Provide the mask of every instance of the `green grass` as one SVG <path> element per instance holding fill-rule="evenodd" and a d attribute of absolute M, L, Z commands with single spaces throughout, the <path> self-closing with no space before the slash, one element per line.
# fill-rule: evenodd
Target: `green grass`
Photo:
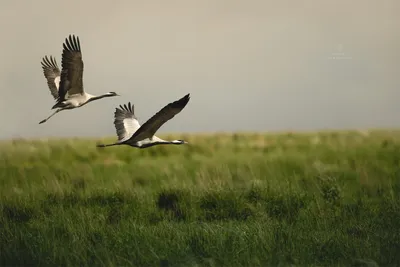
<path fill-rule="evenodd" d="M 141 150 L 125 147 L 95 148 L 96 140 L 72 139 L 32 141 L 28 140 L 0 141 L 0 265 L 81 266 L 269 266 L 285 265 L 318 266 L 346 266 L 400 265 L 400 131 L 342 132 L 260 134 L 178 135 L 164 137 L 185 139 L 191 144 L 184 146 L 160 146 Z"/>

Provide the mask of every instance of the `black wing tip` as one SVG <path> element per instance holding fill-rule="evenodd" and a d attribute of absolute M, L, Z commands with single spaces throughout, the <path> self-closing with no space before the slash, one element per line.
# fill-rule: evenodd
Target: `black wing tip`
<path fill-rule="evenodd" d="M 79 36 L 78 36 L 74 34 L 69 34 L 69 35 L 66 39 L 67 42 L 68 40 L 72 42 L 73 41 L 79 41 Z"/>
<path fill-rule="evenodd" d="M 47 55 L 43 57 L 41 63 L 43 68 L 58 68 L 58 65 L 56 60 L 52 55 L 48 56 Z"/>
<path fill-rule="evenodd" d="M 190 93 L 187 94 L 183 97 L 180 99 L 186 101 L 187 103 L 190 99 Z"/>
<path fill-rule="evenodd" d="M 190 99 L 190 92 L 183 97 L 175 101 L 168 104 L 169 107 L 178 109 L 182 110 L 188 103 Z"/>
<path fill-rule="evenodd" d="M 64 41 L 63 46 L 64 50 L 68 51 L 81 52 L 80 43 L 79 37 L 74 34 L 69 34 L 69 36 L 65 38 L 65 43 Z"/>
<path fill-rule="evenodd" d="M 183 97 L 174 103 L 178 104 L 177 105 L 177 106 L 182 108 L 186 106 L 190 99 L 190 93 L 187 94 Z"/>
<path fill-rule="evenodd" d="M 169 103 L 166 107 L 170 107 L 170 108 L 182 110 L 188 103 L 190 99 L 190 93 L 175 101 Z"/>
<path fill-rule="evenodd" d="M 119 107 L 116 107 L 116 113 L 118 110 L 122 112 L 123 111 L 131 112 L 133 115 L 133 106 L 135 105 L 131 104 L 131 102 L 126 103 L 128 104 L 120 104 Z"/>
<path fill-rule="evenodd" d="M 133 106 L 130 101 L 129 103 L 128 101 L 128 108 L 129 112 L 133 113 Z"/>

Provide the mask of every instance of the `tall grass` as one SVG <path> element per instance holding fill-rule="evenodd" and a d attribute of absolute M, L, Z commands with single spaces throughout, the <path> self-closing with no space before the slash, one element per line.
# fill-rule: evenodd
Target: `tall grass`
<path fill-rule="evenodd" d="M 191 144 L 180 146 L 160 146 L 141 150 L 125 147 L 95 148 L 97 140 L 71 139 L 34 141 L 20 140 L 0 142 L 0 265 L 81 266 L 210 266 L 323 265 L 400 265 L 400 132 L 392 131 L 299 133 L 297 134 L 242 134 L 190 135 L 182 136 Z"/>

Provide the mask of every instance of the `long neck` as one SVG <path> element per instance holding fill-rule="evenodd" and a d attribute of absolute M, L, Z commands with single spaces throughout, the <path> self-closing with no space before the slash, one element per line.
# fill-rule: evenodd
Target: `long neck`
<path fill-rule="evenodd" d="M 100 99 L 107 97 L 110 97 L 115 95 L 107 94 L 109 93 L 98 96 L 91 96 L 88 100 L 87 102 L 89 102 Z"/>
<path fill-rule="evenodd" d="M 161 144 L 177 144 L 171 141 L 161 141 L 156 143 Z"/>

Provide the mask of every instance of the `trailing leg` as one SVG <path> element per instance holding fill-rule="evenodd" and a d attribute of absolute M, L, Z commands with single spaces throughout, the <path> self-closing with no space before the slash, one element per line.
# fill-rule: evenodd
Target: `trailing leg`
<path fill-rule="evenodd" d="M 41 124 L 45 122 L 51 118 L 53 116 L 64 109 L 61 108 L 59 109 L 58 109 L 48 117 L 45 119 L 43 119 L 43 120 L 38 123 Z"/>

